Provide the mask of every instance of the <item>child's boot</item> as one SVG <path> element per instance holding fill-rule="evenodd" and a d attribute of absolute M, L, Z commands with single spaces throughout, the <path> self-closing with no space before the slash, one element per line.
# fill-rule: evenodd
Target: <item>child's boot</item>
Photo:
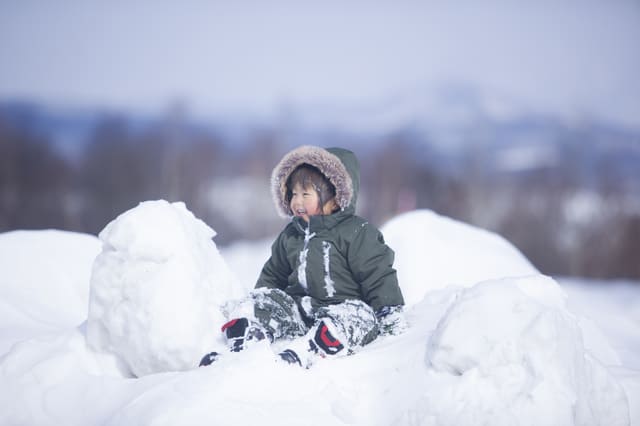
<path fill-rule="evenodd" d="M 317 324 L 313 338 L 310 342 L 312 346 L 317 347 L 316 351 L 323 357 L 327 355 L 335 355 L 342 351 L 345 347 L 338 337 L 339 333 L 336 328 L 332 320 L 326 317 Z"/>
<path fill-rule="evenodd" d="M 247 345 L 266 339 L 273 343 L 273 337 L 271 333 L 267 331 L 257 323 L 250 321 L 247 318 L 243 317 L 234 319 L 226 323 L 222 326 L 221 330 L 225 335 L 230 352 L 239 352 L 247 347 Z M 206 366 L 212 364 L 222 355 L 217 352 L 211 352 L 203 357 L 198 366 Z"/>
<path fill-rule="evenodd" d="M 294 342 L 291 347 L 278 354 L 282 360 L 291 364 L 297 364 L 305 368 L 309 368 L 318 356 L 322 358 L 329 356 L 346 353 L 344 345 L 338 337 L 339 333 L 330 318 L 324 318 L 303 337 Z"/>
<path fill-rule="evenodd" d="M 199 364 L 199 367 L 207 366 L 211 364 L 216 361 L 219 357 L 220 355 L 219 353 L 214 351 L 208 354 L 203 357 Z"/>
<path fill-rule="evenodd" d="M 272 334 L 265 330 L 257 323 L 251 322 L 245 317 L 232 320 L 222 326 L 222 332 L 225 333 L 230 351 L 234 352 L 238 352 L 246 348 L 247 344 L 255 343 L 255 342 L 263 340 L 266 338 L 272 343 L 273 339 Z"/>

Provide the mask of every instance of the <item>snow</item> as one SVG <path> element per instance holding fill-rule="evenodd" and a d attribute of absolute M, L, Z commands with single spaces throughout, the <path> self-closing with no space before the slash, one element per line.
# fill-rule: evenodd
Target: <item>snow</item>
<path fill-rule="evenodd" d="M 323 241 L 323 254 L 325 277 L 324 276 L 325 285 L 325 289 L 328 297 L 332 297 L 335 293 L 334 281 L 331 277 L 330 272 L 330 251 L 331 245 L 327 241 Z"/>
<path fill-rule="evenodd" d="M 506 279 L 481 283 L 459 293 L 455 301 L 440 321 L 428 344 L 426 360 L 433 377 L 432 386 L 426 386 L 425 420 L 435 415 L 439 424 L 471 424 L 475 418 L 484 418 L 491 425 L 527 424 L 532 425 L 577 424 L 591 424 L 595 421 L 609 425 L 629 425 L 627 398 L 624 390 L 607 371 L 585 351 L 577 319 L 566 310 L 564 293 L 552 279 L 540 275 L 520 279 Z M 459 399 L 469 400 L 463 408 L 459 407 Z M 450 398 L 451 393 L 465 398 Z"/>
<path fill-rule="evenodd" d="M 88 281 L 93 261 L 100 250 L 99 240 L 94 236 L 53 230 L 43 231 L 14 231 L 1 234 L 0 255 L 0 313 L 0 354 L 9 350 L 12 343 L 24 336 L 35 336 L 75 326 L 85 319 L 89 290 Z"/>
<path fill-rule="evenodd" d="M 554 147 L 547 145 L 541 145 L 536 141 L 530 144 L 510 147 L 505 149 L 497 155 L 496 161 L 498 169 L 504 172 L 517 172 L 556 166 L 559 162 L 558 155 Z"/>
<path fill-rule="evenodd" d="M 637 297 L 639 289 L 637 283 L 615 281 L 611 282 L 594 282 L 564 278 L 562 281 L 563 287 L 569 296 L 568 304 L 570 309 L 577 314 L 583 316 L 582 321 L 589 323 L 589 327 L 595 328 L 594 323 L 599 325 L 603 333 L 610 338 L 613 349 L 620 359 L 618 363 L 640 371 L 640 334 L 638 333 L 640 324 L 640 298 Z"/>
<path fill-rule="evenodd" d="M 444 288 L 449 285 L 470 286 L 480 281 L 507 276 L 522 276 L 539 273 L 528 260 L 512 245 L 499 235 L 441 216 L 429 210 L 417 210 L 400 215 L 388 222 L 381 229 L 387 243 L 396 252 L 396 259 L 394 264 L 407 306 L 411 306 L 422 300 L 427 291 Z"/>
<path fill-rule="evenodd" d="M 160 372 L 185 370 L 197 367 L 199 358 L 216 346 L 221 334 L 215 332 L 226 322 L 220 307 L 228 300 L 240 296 L 240 292 L 234 290 L 231 274 L 212 240 L 216 233 L 203 222 L 195 218 L 183 203 L 169 203 L 161 200 L 145 202 L 114 219 L 99 235 L 104 247 L 93 266 L 87 325 L 87 342 L 91 348 L 115 355 L 131 374 L 137 377 Z"/>
<path fill-rule="evenodd" d="M 303 288 L 307 289 L 306 272 L 307 263 L 308 247 L 309 241 L 317 234 L 309 232 L 309 226 L 305 230 L 304 246 L 302 251 L 299 254 L 299 264 L 297 274 L 299 282 Z"/>
<path fill-rule="evenodd" d="M 210 332 L 219 330 L 220 304 L 249 290 L 268 255 L 269 242 L 242 242 L 219 252 L 211 238 L 215 233 L 179 203 L 147 202 L 117 218 L 97 237 L 56 231 L 23 231 L 0 234 L 0 265 L 4 273 L 0 283 L 0 425 L 143 425 L 204 424 L 443 425 L 615 425 L 640 424 L 640 357 L 638 352 L 640 285 L 624 284 L 605 289 L 573 280 L 556 280 L 539 274 L 513 246 L 497 235 L 422 210 L 397 217 L 382 228 L 386 238 L 396 253 L 396 266 L 407 301 L 406 317 L 409 327 L 402 335 L 381 337 L 352 356 L 320 361 L 307 370 L 277 362 L 273 349 L 265 341 L 237 354 L 227 353 L 210 367 L 194 368 L 203 354 L 193 350 L 193 360 L 184 361 L 198 343 L 221 344 Z M 104 312 L 120 309 L 110 322 Z M 118 320 L 129 325 L 119 329 Z"/>
<path fill-rule="evenodd" d="M 581 190 L 570 196 L 563 206 L 563 211 L 565 219 L 570 223 L 580 226 L 588 226 L 599 218 L 599 216 L 604 209 L 603 206 L 606 202 L 599 194 L 594 191 L 585 190 Z"/>

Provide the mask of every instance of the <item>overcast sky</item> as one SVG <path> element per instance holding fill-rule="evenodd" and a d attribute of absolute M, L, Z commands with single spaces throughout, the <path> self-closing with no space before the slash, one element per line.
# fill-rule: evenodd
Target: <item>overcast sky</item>
<path fill-rule="evenodd" d="M 459 83 L 508 96 L 550 112 L 594 114 L 640 128 L 640 2 L 636 0 L 479 1 L 469 2 L 399 1 L 394 2 L 208 1 L 163 2 L 153 1 L 23 1 L 0 1 L 0 99 L 23 97 L 57 103 L 96 104 L 135 109 L 158 109 L 175 99 L 185 100 L 195 110 L 212 114 L 233 111 L 270 111 L 284 102 L 344 104 L 374 102 L 397 93 L 448 83 Z"/>

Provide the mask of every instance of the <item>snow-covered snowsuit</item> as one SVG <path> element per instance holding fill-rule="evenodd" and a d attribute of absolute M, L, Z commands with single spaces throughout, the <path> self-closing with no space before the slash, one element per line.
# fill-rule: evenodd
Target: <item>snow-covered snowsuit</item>
<path fill-rule="evenodd" d="M 254 305 L 254 318 L 276 338 L 301 336 L 322 318 L 330 318 L 350 348 L 370 343 L 378 334 L 377 311 L 390 306 L 402 306 L 404 302 L 393 267 L 394 253 L 385 243 L 381 232 L 354 212 L 359 188 L 359 167 L 355 155 L 350 151 L 339 148 L 326 149 L 310 146 L 302 146 L 286 154 L 274 170 L 272 176 L 272 192 L 277 209 L 282 216 L 293 216 L 286 198 L 286 182 L 291 173 L 302 164 L 309 164 L 319 169 L 335 187 L 339 210 L 330 215 L 311 216 L 308 224 L 302 217 L 294 217 L 273 243 L 271 256 L 265 264 L 259 277 L 254 291 L 246 302 Z"/>

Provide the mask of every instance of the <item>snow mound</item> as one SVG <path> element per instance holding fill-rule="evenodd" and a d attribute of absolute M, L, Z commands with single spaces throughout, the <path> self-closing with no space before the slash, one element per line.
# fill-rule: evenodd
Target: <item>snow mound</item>
<path fill-rule="evenodd" d="M 629 407 L 624 390 L 610 375 L 585 349 L 577 319 L 567 311 L 564 293 L 551 278 L 538 275 L 533 277 L 487 281 L 460 291 L 428 341 L 425 359 L 428 369 L 432 374 L 424 405 L 423 420 L 435 418 L 438 425 L 460 425 L 475 424 L 475 419 L 482 419 L 483 424 L 501 425 L 629 425 Z"/>
<path fill-rule="evenodd" d="M 8 350 L 15 341 L 52 332 L 61 327 L 74 327 L 86 320 L 88 293 L 88 283 L 91 273 L 91 264 L 100 251 L 100 243 L 96 236 L 56 230 L 46 230 L 28 231 L 20 230 L 0 234 L 0 319 L 0 354 Z"/>
<path fill-rule="evenodd" d="M 507 277 L 537 274 L 536 268 L 509 242 L 497 234 L 441 216 L 429 210 L 417 210 L 397 216 L 384 225 L 381 230 L 387 243 L 396 253 L 394 264 L 407 307 L 412 306 L 422 300 L 428 291 L 444 288 L 448 285 L 455 285 L 467 287 L 486 280 Z"/>
<path fill-rule="evenodd" d="M 99 241 L 95 236 L 56 230 L 40 230 L 36 231 L 14 231 L 0 234 L 0 281 L 0 299 L 14 305 L 24 306 L 33 319 L 54 325 L 63 325 L 58 323 L 60 319 L 64 319 L 64 325 L 75 326 L 82 322 L 86 316 L 86 302 L 88 295 L 87 283 L 91 272 L 91 264 L 100 251 Z M 50 285 L 56 285 L 59 291 L 53 294 L 41 289 Z M 38 260 L 37 267 L 34 267 L 34 259 Z"/>
<path fill-rule="evenodd" d="M 189 212 L 183 203 L 170 203 L 161 200 L 144 202 L 122 214 L 106 226 L 99 236 L 103 243 L 103 249 L 94 262 L 90 285 L 89 315 L 87 321 L 87 342 L 92 349 L 116 355 L 129 373 L 139 377 L 145 375 L 160 372 L 185 370 L 195 367 L 203 355 L 219 344 L 219 329 L 225 320 L 219 308 L 225 301 L 238 295 L 229 271 L 212 240 L 216 232 Z"/>

